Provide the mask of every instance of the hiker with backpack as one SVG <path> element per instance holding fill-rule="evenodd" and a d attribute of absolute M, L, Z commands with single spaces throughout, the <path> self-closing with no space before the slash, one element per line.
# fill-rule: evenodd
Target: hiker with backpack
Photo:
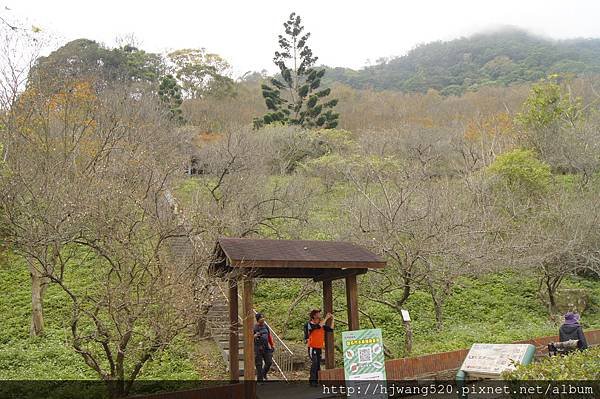
<path fill-rule="evenodd" d="M 267 379 L 267 375 L 271 367 L 274 348 L 274 342 L 270 330 L 265 321 L 264 315 L 261 313 L 256 313 L 255 317 L 256 319 L 256 323 L 253 328 L 255 361 L 256 373 L 258 382 L 263 382 Z"/>
<path fill-rule="evenodd" d="M 320 369 L 322 351 L 325 345 L 325 333 L 333 333 L 334 323 L 333 315 L 329 313 L 322 319 L 320 309 L 313 309 L 309 315 L 310 320 L 304 325 L 304 338 L 307 345 L 309 358 L 311 359 L 310 377 L 309 382 L 311 386 L 318 386 L 318 372 Z M 328 319 L 331 319 L 331 324 L 330 326 L 326 324 Z"/>

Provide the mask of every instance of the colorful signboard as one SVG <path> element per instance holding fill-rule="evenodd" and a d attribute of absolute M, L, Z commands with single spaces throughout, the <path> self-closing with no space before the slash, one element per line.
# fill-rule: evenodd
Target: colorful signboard
<path fill-rule="evenodd" d="M 360 385 L 366 381 L 378 381 L 382 384 L 385 384 L 386 377 L 384 351 L 381 329 L 366 329 L 364 330 L 348 331 L 342 332 L 345 378 L 347 387 L 354 386 L 354 392 L 357 393 L 361 392 Z"/>

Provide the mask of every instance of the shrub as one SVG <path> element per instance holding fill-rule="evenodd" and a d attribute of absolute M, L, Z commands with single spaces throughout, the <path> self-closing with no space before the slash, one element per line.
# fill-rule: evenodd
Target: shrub
<path fill-rule="evenodd" d="M 594 347 L 584 351 L 578 351 L 566 356 L 557 356 L 545 358 L 541 361 L 526 365 L 520 365 L 515 370 L 504 375 L 504 379 L 511 380 L 579 380 L 596 381 L 600 380 L 600 347 Z"/>
<path fill-rule="evenodd" d="M 537 158 L 533 151 L 524 149 L 515 149 L 515 150 L 505 153 L 497 157 L 495 161 L 489 166 L 488 173 L 495 179 L 494 184 L 500 184 L 508 188 L 514 192 L 521 192 L 524 194 L 542 194 L 548 190 L 552 176 L 550 168 L 547 164 Z"/>

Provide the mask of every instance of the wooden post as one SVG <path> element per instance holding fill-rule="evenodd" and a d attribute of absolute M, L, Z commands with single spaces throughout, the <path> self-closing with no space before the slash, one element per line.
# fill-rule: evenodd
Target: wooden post
<path fill-rule="evenodd" d="M 358 296 L 357 279 L 356 275 L 350 275 L 345 278 L 346 288 L 347 305 L 348 323 L 348 328 L 350 331 L 359 329 L 358 300 Z"/>
<path fill-rule="evenodd" d="M 412 330 L 411 326 L 410 321 L 403 321 L 403 323 L 405 330 L 405 338 L 404 353 L 404 357 L 406 357 L 410 356 L 412 349 L 413 338 L 412 335 Z"/>
<path fill-rule="evenodd" d="M 325 346 L 325 363 L 326 369 L 334 369 L 334 356 L 335 352 L 334 341 L 334 333 L 326 333 Z M 329 313 L 333 313 L 333 299 L 332 280 L 323 280 L 323 308 L 325 314 Z M 331 321 L 328 321 L 330 326 Z"/>
<path fill-rule="evenodd" d="M 231 382 L 239 382 L 239 333 L 238 292 L 237 281 L 232 278 L 229 282 L 229 321 L 230 325 L 229 338 L 229 364 L 230 378 Z"/>
<path fill-rule="evenodd" d="M 254 351 L 253 328 L 254 324 L 253 299 L 253 293 L 252 278 L 245 278 L 243 284 L 243 307 L 244 351 L 244 380 L 254 382 L 255 378 Z"/>
<path fill-rule="evenodd" d="M 404 356 L 407 357 L 411 354 L 412 348 L 413 337 L 412 336 L 411 319 L 408 310 L 401 309 L 401 313 L 405 330 L 405 339 Z"/>

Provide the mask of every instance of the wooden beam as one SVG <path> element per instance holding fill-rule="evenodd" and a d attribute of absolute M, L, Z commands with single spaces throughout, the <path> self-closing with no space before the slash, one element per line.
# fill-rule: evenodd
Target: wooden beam
<path fill-rule="evenodd" d="M 266 278 L 313 278 L 317 276 L 323 272 L 323 269 L 307 269 L 305 268 L 301 269 L 279 268 L 259 268 L 257 269 L 252 269 L 252 271 L 257 277 Z"/>
<path fill-rule="evenodd" d="M 385 261 L 364 261 L 360 260 L 354 261 L 337 261 L 333 262 L 329 260 L 278 260 L 274 260 L 266 259 L 262 260 L 242 259 L 231 259 L 229 265 L 235 268 L 247 268 L 251 269 L 270 268 L 286 268 L 291 269 L 312 268 L 327 269 L 336 268 L 338 269 L 353 268 L 361 269 L 366 267 L 374 269 L 383 268 L 387 265 Z"/>
<path fill-rule="evenodd" d="M 231 382 L 239 382 L 239 323 L 238 316 L 239 318 L 238 305 L 238 289 L 237 282 L 234 278 L 229 281 L 229 293 L 228 297 L 229 301 L 229 322 L 230 326 L 229 337 L 229 369 Z"/>
<path fill-rule="evenodd" d="M 347 305 L 348 323 L 348 327 L 350 331 L 359 329 L 358 297 L 357 279 L 356 275 L 350 275 L 345 278 L 346 288 Z"/>
<path fill-rule="evenodd" d="M 334 333 L 325 333 L 325 365 L 327 369 L 333 369 L 335 364 L 334 363 L 334 356 L 335 352 L 334 341 Z M 329 313 L 333 313 L 333 297 L 332 280 L 327 280 L 323 282 L 323 307 L 325 314 Z M 331 321 L 328 321 L 330 326 Z"/>
<path fill-rule="evenodd" d="M 316 282 L 339 279 L 344 278 L 348 276 L 354 275 L 358 275 L 366 273 L 369 270 L 365 268 L 363 269 L 335 269 L 321 273 L 312 279 Z"/>
<path fill-rule="evenodd" d="M 254 323 L 253 300 L 253 282 L 251 278 L 245 278 L 243 282 L 243 303 L 244 353 L 244 380 L 251 381 L 255 381 L 254 349 L 253 330 Z"/>

